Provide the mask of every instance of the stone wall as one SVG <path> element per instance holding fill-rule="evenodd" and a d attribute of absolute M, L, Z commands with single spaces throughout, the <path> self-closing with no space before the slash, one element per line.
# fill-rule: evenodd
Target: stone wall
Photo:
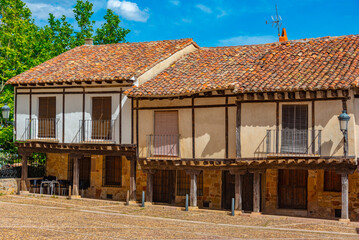
<path fill-rule="evenodd" d="M 46 176 L 56 176 L 58 179 L 63 180 L 67 180 L 68 178 L 68 154 L 61 154 L 49 153 L 47 154 L 46 167 Z"/>
<path fill-rule="evenodd" d="M 102 199 L 108 199 L 110 194 L 113 197 L 109 199 L 125 201 L 127 192 L 129 190 L 130 178 L 130 162 L 124 156 L 122 159 L 122 186 L 117 187 L 103 186 L 103 165 L 104 155 L 91 155 L 91 166 L 90 187 L 85 191 L 84 196 L 86 197 Z"/>
<path fill-rule="evenodd" d="M 18 187 L 20 182 L 19 180 L 14 178 L 9 178 L 11 179 L 0 179 L 0 194 L 3 195 L 16 194 L 18 191 Z"/>
<path fill-rule="evenodd" d="M 307 202 L 307 208 L 305 216 L 325 218 L 331 219 L 335 218 L 335 209 L 341 209 L 341 192 L 330 192 L 324 191 L 324 170 L 308 170 L 308 180 L 307 191 L 308 195 Z M 267 169 L 266 174 L 266 183 L 265 208 L 263 212 L 274 214 L 283 214 L 285 210 L 281 209 L 278 209 L 277 198 L 278 174 L 278 169 Z M 359 175 L 357 171 L 349 176 L 349 211 L 351 220 L 359 220 Z M 304 211 L 288 210 L 284 214 L 300 215 Z"/>

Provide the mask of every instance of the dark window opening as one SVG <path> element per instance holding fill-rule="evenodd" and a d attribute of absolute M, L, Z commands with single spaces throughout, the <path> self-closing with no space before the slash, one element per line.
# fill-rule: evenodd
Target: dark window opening
<path fill-rule="evenodd" d="M 93 97 L 92 100 L 92 125 L 91 138 L 93 139 L 97 139 L 110 140 L 111 138 L 111 119 L 112 115 L 111 106 L 111 97 Z"/>
<path fill-rule="evenodd" d="M 114 156 L 107 156 L 104 161 L 104 172 L 103 170 L 104 178 L 104 183 L 102 183 L 106 186 L 121 186 L 122 184 L 122 157 Z"/>
<path fill-rule="evenodd" d="M 187 173 L 183 170 L 179 170 L 178 172 L 177 170 L 177 195 L 180 196 L 185 196 L 186 194 L 190 194 L 190 175 L 186 174 Z M 203 171 L 201 171 L 201 173 L 197 175 L 197 195 L 199 196 L 203 196 Z"/>
<path fill-rule="evenodd" d="M 324 171 L 324 191 L 337 192 L 341 192 L 341 175 L 335 172 L 335 171 L 330 170 L 326 171 L 328 170 Z"/>
<path fill-rule="evenodd" d="M 56 97 L 40 97 L 39 100 L 39 105 L 38 126 L 38 137 L 43 138 L 56 138 Z"/>

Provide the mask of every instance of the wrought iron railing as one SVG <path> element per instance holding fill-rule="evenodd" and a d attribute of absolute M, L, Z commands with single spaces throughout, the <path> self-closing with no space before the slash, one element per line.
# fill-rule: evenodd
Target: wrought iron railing
<path fill-rule="evenodd" d="M 36 119 L 26 119 L 26 127 L 24 136 L 24 140 L 54 140 L 58 139 L 58 125 L 59 119 L 57 118 L 40 118 Z"/>
<path fill-rule="evenodd" d="M 162 158 L 160 157 L 166 158 L 170 157 L 171 158 L 179 158 L 180 156 L 180 144 L 179 138 L 180 140 L 180 135 L 176 134 L 172 135 L 148 135 L 147 138 L 147 157 L 150 158 L 156 157 L 157 158 Z"/>
<path fill-rule="evenodd" d="M 21 158 L 20 156 L 16 154 L 0 153 L 0 179 L 3 178 L 21 178 L 22 166 Z M 30 158 L 28 160 L 28 177 L 30 178 L 43 177 L 45 174 L 45 162 L 40 162 L 38 159 Z"/>
<path fill-rule="evenodd" d="M 321 130 L 306 130 L 288 129 L 276 130 L 270 129 L 272 130 L 267 130 L 266 136 L 263 142 L 264 146 L 264 151 L 269 155 L 316 155 L 321 156 Z"/>
<path fill-rule="evenodd" d="M 80 120 L 79 127 L 79 132 L 78 136 L 79 138 L 79 142 L 99 143 L 108 142 L 115 142 L 115 121 L 113 120 Z"/>

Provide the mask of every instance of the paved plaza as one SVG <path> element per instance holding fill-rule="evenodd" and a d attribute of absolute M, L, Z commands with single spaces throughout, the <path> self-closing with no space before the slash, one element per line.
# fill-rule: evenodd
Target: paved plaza
<path fill-rule="evenodd" d="M 327 220 L 264 215 L 257 217 L 252 217 L 248 214 L 231 217 L 228 212 L 220 211 L 203 210 L 186 212 L 179 208 L 175 207 L 155 205 L 142 208 L 136 205 L 126 206 L 121 202 L 97 200 L 70 200 L 63 198 L 24 196 L 0 196 L 0 239 L 7 239 L 286 239 L 359 239 L 359 222 L 344 224 L 334 220 Z"/>

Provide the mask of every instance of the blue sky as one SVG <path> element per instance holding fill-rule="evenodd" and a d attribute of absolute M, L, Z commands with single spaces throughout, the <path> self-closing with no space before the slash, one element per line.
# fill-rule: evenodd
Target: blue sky
<path fill-rule="evenodd" d="M 192 38 L 202 47 L 217 46 L 241 45 L 265 43 L 277 41 L 277 30 L 265 22 L 271 20 L 271 16 L 275 14 L 275 4 L 277 4 L 279 12 L 283 20 L 283 25 L 287 30 L 289 40 L 298 39 L 355 34 L 359 34 L 359 0 L 298 0 L 294 1 L 256 0 L 204 0 L 200 1 L 180 0 L 131 0 L 127 1 L 117 0 L 90 0 L 94 5 L 94 14 L 92 20 L 97 21 L 96 26 L 100 26 L 107 8 L 113 9 L 122 18 L 122 26 L 132 30 L 126 39 L 131 42 L 186 38 Z M 32 11 L 37 24 L 43 26 L 46 22 L 50 11 L 58 18 L 63 14 L 67 16 L 72 24 L 74 20 L 72 10 L 76 0 L 64 0 L 60 1 L 46 0 L 24 0 Z"/>

